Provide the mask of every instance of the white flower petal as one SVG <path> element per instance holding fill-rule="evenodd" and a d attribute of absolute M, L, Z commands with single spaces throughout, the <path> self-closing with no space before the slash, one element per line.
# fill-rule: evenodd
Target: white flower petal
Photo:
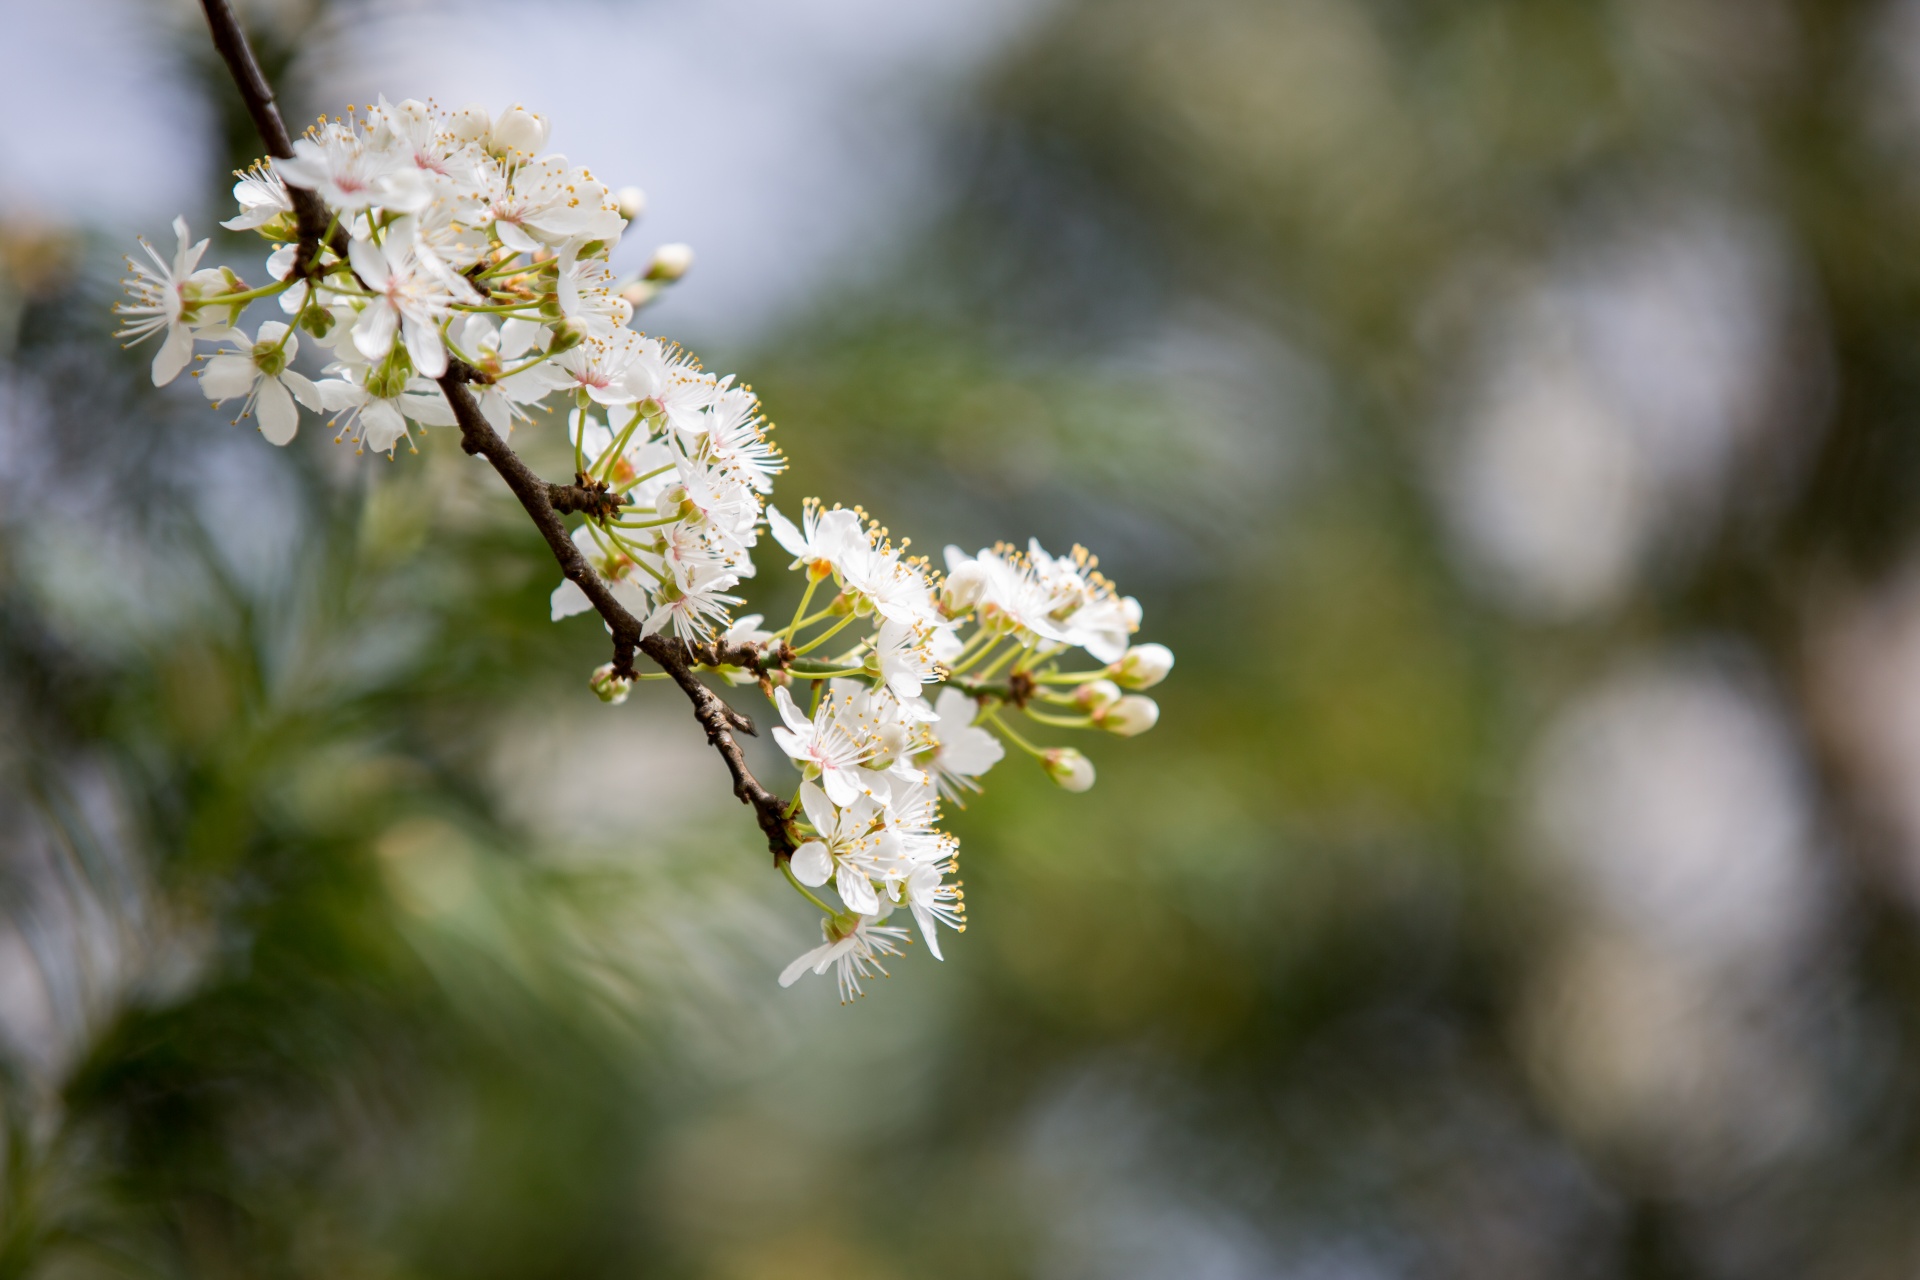
<path fill-rule="evenodd" d="M 279 380 L 269 378 L 263 381 L 255 407 L 256 419 L 261 432 L 269 442 L 277 446 L 285 446 L 293 439 L 298 429 L 299 415 L 291 394 Z"/>
<path fill-rule="evenodd" d="M 931 914 L 917 899 L 910 899 L 909 906 L 921 936 L 935 960 L 944 960 L 938 941 L 936 923 Z"/>
<path fill-rule="evenodd" d="M 408 435 L 405 420 L 397 407 L 387 400 L 372 400 L 362 412 L 360 420 L 367 448 L 390 453 L 401 439 Z"/>
<path fill-rule="evenodd" d="M 843 863 L 838 869 L 835 878 L 835 888 L 842 902 L 851 910 L 863 915 L 870 915 L 878 912 L 880 905 L 878 897 L 871 883 L 863 873 Z"/>
<path fill-rule="evenodd" d="M 352 330 L 354 347 L 369 361 L 381 360 L 391 351 L 398 327 L 398 317 L 392 308 L 377 301 L 362 311 Z"/>
<path fill-rule="evenodd" d="M 782 973 L 779 979 L 779 985 L 784 988 L 789 987 L 810 969 L 815 969 L 837 944 L 828 943 L 811 950 L 794 960 Z"/>
<path fill-rule="evenodd" d="M 818 841 L 808 841 L 792 854 L 789 865 L 796 879 L 807 887 L 816 887 L 825 883 L 833 871 L 832 859 L 826 845 Z"/>
<path fill-rule="evenodd" d="M 832 832 L 836 825 L 837 813 L 823 790 L 813 782 L 803 782 L 801 789 L 802 807 L 810 823 L 823 835 Z"/>
<path fill-rule="evenodd" d="M 783 721 L 794 734 L 811 738 L 812 720 L 800 712 L 787 688 L 782 686 L 775 689 L 774 701 Z"/>
<path fill-rule="evenodd" d="M 281 372 L 280 380 L 291 392 L 300 404 L 317 413 L 325 409 L 323 396 L 316 384 L 298 372 L 289 369 Z"/>
<path fill-rule="evenodd" d="M 183 324 L 169 325 L 165 339 L 154 357 L 151 368 L 152 381 L 156 387 L 168 385 L 183 371 L 191 360 L 193 351 L 193 335 Z"/>
<path fill-rule="evenodd" d="M 425 377 L 437 379 L 447 371 L 447 356 L 438 328 L 431 324 L 408 319 L 403 326 L 406 346 L 416 370 Z"/>
<path fill-rule="evenodd" d="M 251 359 L 240 355 L 222 354 L 214 357 L 207 362 L 198 380 L 202 392 L 214 403 L 246 396 L 252 389 L 260 373 Z"/>
<path fill-rule="evenodd" d="M 833 768 L 823 770 L 821 781 L 827 796 L 838 807 L 849 807 L 859 799 L 861 791 L 847 775 L 849 771 Z"/>
<path fill-rule="evenodd" d="M 354 239 L 349 243 L 349 261 L 354 272 L 369 289 L 377 293 L 385 289 L 392 274 L 386 254 L 370 240 Z"/>
<path fill-rule="evenodd" d="M 550 603 L 552 621 L 558 621 L 566 617 L 589 611 L 594 607 L 584 591 L 570 579 L 564 579 L 551 595 Z"/>

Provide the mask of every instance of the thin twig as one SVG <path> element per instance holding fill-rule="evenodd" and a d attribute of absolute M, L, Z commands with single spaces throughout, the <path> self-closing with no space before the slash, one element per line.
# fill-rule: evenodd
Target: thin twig
<path fill-rule="evenodd" d="M 546 541 L 565 577 L 579 586 L 614 635 L 614 674 L 631 678 L 635 651 L 643 653 L 670 675 L 692 702 L 695 716 L 729 769 L 736 797 L 752 807 L 777 861 L 788 856 L 795 847 L 787 828 L 783 802 L 764 787 L 750 771 L 734 732 L 754 733 L 753 721 L 729 707 L 694 672 L 695 663 L 742 666 L 758 674 L 777 663 L 781 655 L 764 653 L 758 646 L 709 642 L 696 650 L 662 633 L 644 636 L 642 623 L 618 601 L 575 544 L 553 504 L 550 485 L 539 477 L 489 425 L 465 383 L 468 370 L 455 362 L 439 381 L 460 426 L 464 451 L 485 458 L 512 491 Z"/>
<path fill-rule="evenodd" d="M 288 160 L 294 157 L 292 139 L 281 116 L 272 89 L 228 0 L 202 0 L 215 48 L 223 58 L 253 122 L 270 155 Z M 288 191 L 294 208 L 300 241 L 293 270 L 295 277 L 306 275 L 317 256 L 317 249 L 331 222 L 322 201 L 314 191 L 288 186 Z M 346 256 L 345 233 L 336 230 L 331 246 L 343 260 Z"/>
<path fill-rule="evenodd" d="M 762 677 L 792 660 L 793 652 L 785 643 L 764 646 L 716 640 L 692 647 L 658 632 L 646 637 L 641 621 L 625 608 L 575 545 L 561 517 L 561 511 L 596 511 L 608 496 L 587 485 L 552 485 L 540 478 L 487 422 L 466 383 L 475 377 L 473 369 L 454 360 L 439 382 L 460 426 L 464 452 L 485 458 L 514 494 L 547 543 L 564 576 L 581 588 L 613 634 L 615 675 L 632 678 L 635 653 L 642 653 L 671 676 L 691 702 L 695 716 L 728 768 L 736 797 L 751 807 L 778 865 L 795 850 L 782 800 L 767 790 L 750 771 L 735 733 L 755 734 L 752 720 L 732 708 L 697 677 L 696 666 L 735 666 Z M 202 0 L 217 48 L 225 60 L 264 142 L 273 156 L 292 157 L 292 144 L 264 76 L 228 0 Z M 290 187 L 299 222 L 301 264 L 312 261 L 330 220 L 315 193 Z"/>

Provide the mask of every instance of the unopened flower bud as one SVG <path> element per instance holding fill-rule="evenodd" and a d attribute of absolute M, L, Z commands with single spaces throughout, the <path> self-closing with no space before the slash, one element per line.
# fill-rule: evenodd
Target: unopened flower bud
<path fill-rule="evenodd" d="M 596 669 L 590 679 L 590 686 L 595 694 L 604 702 L 615 705 L 622 703 L 628 698 L 633 681 L 616 675 L 613 664 L 607 663 Z"/>
<path fill-rule="evenodd" d="M 986 583 L 986 570 L 976 561 L 969 560 L 962 563 L 945 578 L 945 590 L 950 611 L 960 613 L 973 607 L 980 598 Z"/>
<path fill-rule="evenodd" d="M 491 130 L 491 117 L 485 107 L 477 104 L 471 104 L 448 116 L 447 129 L 457 141 L 464 143 L 485 143 Z"/>
<path fill-rule="evenodd" d="M 1127 737 L 1136 736 L 1154 727 L 1159 717 L 1159 709 L 1155 700 L 1143 695 L 1127 695 L 1102 712 L 1096 714 L 1096 723 L 1103 729 L 1118 736 Z"/>
<path fill-rule="evenodd" d="M 629 185 L 621 188 L 614 194 L 621 216 L 629 222 L 637 221 L 645 211 L 646 199 L 643 189 Z"/>
<path fill-rule="evenodd" d="M 496 119 L 491 130 L 491 149 L 497 153 L 516 151 L 530 157 L 539 153 L 544 146 L 548 135 L 548 125 L 544 118 L 517 105 L 509 108 Z"/>
<path fill-rule="evenodd" d="M 1122 699 L 1121 689 L 1113 681 L 1101 679 L 1084 684 L 1075 689 L 1073 696 L 1076 704 L 1090 714 L 1098 716 Z"/>
<path fill-rule="evenodd" d="M 644 280 L 638 280 L 623 286 L 619 296 L 636 310 L 645 306 L 661 291 L 657 284 Z"/>
<path fill-rule="evenodd" d="M 1095 770 L 1091 761 L 1075 748 L 1055 748 L 1044 752 L 1043 767 L 1054 782 L 1062 788 L 1071 792 L 1085 792 L 1093 786 L 1095 781 Z"/>
<path fill-rule="evenodd" d="M 1165 679 L 1174 665 L 1174 655 L 1166 646 L 1156 643 L 1130 646 L 1119 662 L 1108 668 L 1112 678 L 1122 686 L 1132 689 L 1143 689 L 1153 687 Z"/>
<path fill-rule="evenodd" d="M 587 323 L 579 316 L 564 321 L 553 328 L 552 335 L 547 351 L 548 356 L 558 355 L 579 345 L 588 335 Z"/>
<path fill-rule="evenodd" d="M 650 281 L 673 282 L 683 277 L 692 265 L 694 254 L 690 246 L 683 243 L 673 243 L 660 246 L 655 252 L 645 273 L 645 279 Z"/>

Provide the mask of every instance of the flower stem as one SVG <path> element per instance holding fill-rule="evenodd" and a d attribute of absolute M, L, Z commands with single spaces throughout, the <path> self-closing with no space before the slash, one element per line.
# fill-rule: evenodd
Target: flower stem
<path fill-rule="evenodd" d="M 811 652 L 855 620 L 855 615 L 850 614 L 808 643 L 794 651 L 796 657 Z"/>
<path fill-rule="evenodd" d="M 1039 723 L 1062 728 L 1090 728 L 1094 725 L 1091 716 L 1072 717 L 1057 716 L 1035 711 L 1030 707 L 1021 707 L 1022 712 L 1031 719 Z"/>
<path fill-rule="evenodd" d="M 1005 666 L 1007 662 L 1022 653 L 1023 649 L 1017 645 L 998 658 L 989 666 L 980 672 L 978 678 L 983 681 L 991 679 L 995 675 Z"/>
<path fill-rule="evenodd" d="M 819 582 L 809 574 L 807 585 L 791 620 L 787 627 L 777 634 L 782 638 L 790 638 L 800 625 L 807 606 L 811 600 Z"/>
<path fill-rule="evenodd" d="M 805 886 L 800 882 L 791 870 L 789 860 L 782 859 L 779 866 L 791 885 L 804 897 L 810 902 L 831 917 L 838 914 L 823 902 Z"/>
<path fill-rule="evenodd" d="M 293 280 L 287 280 L 243 292 L 224 294 L 202 300 L 202 305 L 230 306 L 280 294 L 292 286 Z"/>
<path fill-rule="evenodd" d="M 982 721 L 990 724 L 1014 743 L 1034 757 L 1044 759 L 1046 754 L 1044 750 L 1036 746 L 1006 724 L 996 709 L 986 713 L 981 717 Z"/>
<path fill-rule="evenodd" d="M 959 675 L 964 673 L 986 657 L 1005 637 L 996 635 L 982 648 L 950 668 L 949 675 Z M 988 633 L 982 632 L 975 637 L 976 640 Z"/>
<path fill-rule="evenodd" d="M 603 480 L 610 479 L 615 462 L 623 453 L 634 432 L 644 415 L 636 411 L 633 418 L 596 461 L 589 474 Z"/>

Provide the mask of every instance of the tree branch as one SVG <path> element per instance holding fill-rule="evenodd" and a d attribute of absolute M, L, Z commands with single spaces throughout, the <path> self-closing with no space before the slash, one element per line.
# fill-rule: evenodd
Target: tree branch
<path fill-rule="evenodd" d="M 644 637 L 642 623 L 618 601 L 576 546 L 561 518 L 561 511 L 603 511 L 614 495 L 578 476 L 576 485 L 552 485 L 540 478 L 488 424 L 466 384 L 475 376 L 472 369 L 454 360 L 439 383 L 460 425 L 464 452 L 485 458 L 509 487 L 547 543 L 565 577 L 580 587 L 613 634 L 615 674 L 631 679 L 635 652 L 643 653 L 672 677 L 691 702 L 694 714 L 729 770 L 736 798 L 750 806 L 778 864 L 795 850 L 783 800 L 766 789 L 750 771 L 734 733 L 755 733 L 752 720 L 733 709 L 697 677 L 695 665 L 741 667 L 761 676 L 793 659 L 791 649 L 783 643 L 764 650 L 759 646 L 718 640 L 691 647 L 660 633 Z M 202 0 L 213 38 L 271 155 L 292 158 L 292 143 L 265 78 L 228 0 Z M 330 221 L 319 198 L 312 191 L 289 187 L 298 221 L 300 244 L 297 272 L 313 261 Z M 334 246 L 344 259 L 344 244 Z"/>
<path fill-rule="evenodd" d="M 554 505 L 553 492 L 574 490 L 577 486 L 554 486 L 541 479 L 489 425 L 465 383 L 471 372 L 456 361 L 439 381 L 462 432 L 462 449 L 485 459 L 505 481 L 547 543 L 566 578 L 581 588 L 614 635 L 614 673 L 631 679 L 636 649 L 668 673 L 691 701 L 695 716 L 729 769 L 736 797 L 751 807 L 777 861 L 790 855 L 795 847 L 787 826 L 784 801 L 767 790 L 750 771 L 733 732 L 754 733 L 753 721 L 731 708 L 697 677 L 695 664 L 742 666 L 759 674 L 778 665 L 787 651 L 783 644 L 774 653 L 763 653 L 759 646 L 712 641 L 695 649 L 660 633 L 642 637 L 643 624 L 614 597 L 610 588 L 579 551 Z"/>
<path fill-rule="evenodd" d="M 202 0 L 215 47 L 225 62 L 249 114 L 270 155 L 288 160 L 294 157 L 292 139 L 281 116 L 272 89 L 228 0 Z M 308 273 L 331 220 L 316 192 L 289 186 L 288 191 L 295 212 L 300 243 L 292 273 L 297 277 Z M 336 231 L 331 247 L 344 259 L 347 253 L 344 233 Z"/>

